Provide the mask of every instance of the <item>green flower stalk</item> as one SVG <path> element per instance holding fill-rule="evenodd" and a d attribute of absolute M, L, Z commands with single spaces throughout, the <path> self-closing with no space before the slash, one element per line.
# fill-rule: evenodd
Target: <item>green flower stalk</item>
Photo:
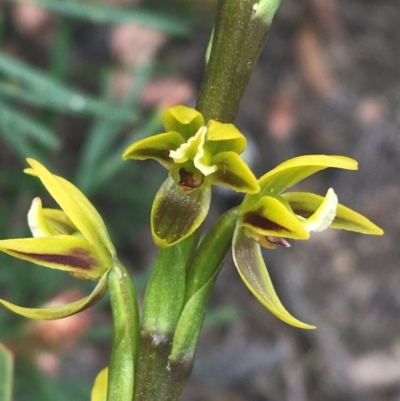
<path fill-rule="evenodd" d="M 357 162 L 352 159 L 341 156 L 311 155 L 297 157 L 286 161 L 264 175 L 259 179 L 260 193 L 253 195 L 247 195 L 238 209 L 238 221 L 233 238 L 233 254 L 234 262 L 242 279 L 248 288 L 263 305 L 279 318 L 287 323 L 300 328 L 311 329 L 316 327 L 302 322 L 292 316 L 281 303 L 275 291 L 261 254 L 260 245 L 269 249 L 274 249 L 277 245 L 290 246 L 286 238 L 302 240 L 309 239 L 311 231 L 322 231 L 330 227 L 374 235 L 382 235 L 383 231 L 365 217 L 338 203 L 338 198 L 331 187 L 325 197 L 310 193 L 294 192 L 284 193 L 285 190 L 311 175 L 328 167 L 352 170 L 357 170 Z"/>
<path fill-rule="evenodd" d="M 259 192 L 259 186 L 255 177 L 249 168 L 239 155 L 246 149 L 246 139 L 233 124 L 225 124 L 211 119 L 206 123 L 201 113 L 194 109 L 183 106 L 176 106 L 164 111 L 163 122 L 166 132 L 135 142 L 126 149 L 123 155 L 124 160 L 130 158 L 139 160 L 154 159 L 168 169 L 170 176 L 161 187 L 154 202 L 151 214 L 152 233 L 154 240 L 158 246 L 163 247 L 170 246 L 187 237 L 197 229 L 203 221 L 208 212 L 211 199 L 211 185 L 223 185 L 240 192 L 253 194 Z"/>
<path fill-rule="evenodd" d="M 28 159 L 31 168 L 24 171 L 29 174 L 38 177 L 63 210 L 43 208 L 40 198 L 34 198 L 28 214 L 28 223 L 34 238 L 0 240 L 0 250 L 12 256 L 32 262 L 47 267 L 67 271 L 76 278 L 99 282 L 91 294 L 83 299 L 63 306 L 44 308 L 25 308 L 4 300 L 0 300 L 2 304 L 16 313 L 32 319 L 57 319 L 69 316 L 89 307 L 101 299 L 107 289 L 107 273 L 111 268 L 116 257 L 116 252 L 103 221 L 94 207 L 82 193 L 72 184 L 66 180 L 51 173 L 40 163 L 32 159 Z"/>

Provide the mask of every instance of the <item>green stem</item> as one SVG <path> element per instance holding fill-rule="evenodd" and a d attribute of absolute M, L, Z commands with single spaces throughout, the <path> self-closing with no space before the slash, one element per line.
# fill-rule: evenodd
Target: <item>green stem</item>
<path fill-rule="evenodd" d="M 113 267 L 109 272 L 108 283 L 110 297 L 112 310 L 114 331 L 112 349 L 109 370 L 107 396 L 107 401 L 118 401 L 122 400 L 127 401 L 132 400 L 134 392 L 134 386 L 135 370 L 137 365 L 139 333 L 139 315 L 135 292 L 130 278 L 126 269 L 119 260 L 115 260 Z"/>
<path fill-rule="evenodd" d="M 223 122 L 233 122 L 235 118 L 242 97 L 255 65 L 258 59 L 267 37 L 272 18 L 281 0 L 220 0 L 218 4 L 217 19 L 213 36 L 210 56 L 197 105 L 197 109 L 202 112 L 206 120 L 213 119 Z"/>
<path fill-rule="evenodd" d="M 170 354 L 173 335 L 183 307 L 185 288 L 185 282 L 186 264 L 192 250 L 192 243 L 197 240 L 195 234 L 175 245 L 165 248 L 160 248 L 156 259 L 151 277 L 146 289 L 143 310 L 139 364 L 135 401 L 164 400 L 169 400 L 169 392 L 166 386 L 169 374 L 168 365 L 168 358 Z"/>

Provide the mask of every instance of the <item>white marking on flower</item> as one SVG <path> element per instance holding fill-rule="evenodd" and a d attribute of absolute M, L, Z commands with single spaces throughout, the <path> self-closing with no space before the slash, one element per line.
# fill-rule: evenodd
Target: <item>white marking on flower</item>
<path fill-rule="evenodd" d="M 176 164 L 184 163 L 189 160 L 193 160 L 195 166 L 204 176 L 208 176 L 218 170 L 216 165 L 211 166 L 207 164 L 209 156 L 206 152 L 204 146 L 206 140 L 207 130 L 207 126 L 202 126 L 194 136 L 190 138 L 187 142 L 181 145 L 178 149 L 170 151 L 169 155 Z"/>
<path fill-rule="evenodd" d="M 318 232 L 322 231 L 328 228 L 334 219 L 336 215 L 338 200 L 337 196 L 331 187 L 327 192 L 327 193 L 324 199 L 318 208 L 310 217 L 306 219 L 301 222 L 306 230 L 309 232 L 311 231 Z"/>

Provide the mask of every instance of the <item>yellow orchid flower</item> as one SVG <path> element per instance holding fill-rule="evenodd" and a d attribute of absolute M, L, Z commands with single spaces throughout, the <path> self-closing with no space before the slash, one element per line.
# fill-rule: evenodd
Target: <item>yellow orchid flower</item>
<path fill-rule="evenodd" d="M 372 235 L 382 235 L 383 231 L 365 217 L 338 203 L 337 196 L 331 187 L 325 197 L 309 193 L 295 192 L 284 193 L 285 190 L 318 171 L 331 167 L 352 170 L 357 170 L 357 161 L 343 156 L 310 155 L 293 158 L 281 164 L 267 173 L 259 179 L 260 193 L 252 195 L 248 194 L 243 201 L 238 210 L 238 222 L 234 233 L 232 245 L 234 262 L 243 281 L 256 298 L 277 317 L 291 325 L 306 329 L 311 329 L 316 327 L 302 322 L 295 318 L 284 308 L 275 291 L 261 253 L 260 245 L 273 250 L 277 245 L 290 246 L 285 238 L 298 239 L 309 239 L 311 231 L 321 231 L 330 228 L 342 229 Z"/>
<path fill-rule="evenodd" d="M 16 313 L 32 319 L 57 319 L 69 316 L 87 308 L 94 304 L 103 296 L 107 289 L 107 275 L 116 257 L 116 252 L 109 236 L 103 220 L 89 200 L 72 184 L 66 180 L 49 172 L 43 165 L 32 159 L 26 159 L 31 167 L 25 173 L 38 177 L 49 192 L 63 210 L 49 209 L 43 208 L 40 198 L 35 198 L 28 213 L 28 224 L 34 238 L 0 240 L 0 250 L 12 256 L 47 267 L 67 271 L 78 279 L 98 281 L 97 285 L 89 296 L 66 305 L 46 308 L 24 308 L 0 298 L 0 303 Z"/>

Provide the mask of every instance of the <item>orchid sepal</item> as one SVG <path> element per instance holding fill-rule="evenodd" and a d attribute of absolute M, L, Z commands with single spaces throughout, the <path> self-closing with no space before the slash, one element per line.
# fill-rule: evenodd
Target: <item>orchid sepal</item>
<path fill-rule="evenodd" d="M 304 323 L 292 316 L 285 308 L 280 301 L 273 286 L 261 253 L 259 244 L 255 241 L 247 236 L 243 227 L 238 224 L 235 230 L 232 244 L 234 261 L 240 276 L 247 287 L 260 302 L 273 314 L 283 321 L 293 326 L 305 329 L 314 329 L 315 326 Z"/>
<path fill-rule="evenodd" d="M 98 302 L 104 295 L 107 289 L 107 278 L 108 272 L 105 272 L 90 295 L 79 300 L 65 305 L 40 308 L 28 308 L 17 305 L 5 300 L 0 299 L 0 303 L 13 312 L 20 315 L 31 319 L 48 320 L 52 320 L 64 318 L 73 315 L 86 309 Z"/>

